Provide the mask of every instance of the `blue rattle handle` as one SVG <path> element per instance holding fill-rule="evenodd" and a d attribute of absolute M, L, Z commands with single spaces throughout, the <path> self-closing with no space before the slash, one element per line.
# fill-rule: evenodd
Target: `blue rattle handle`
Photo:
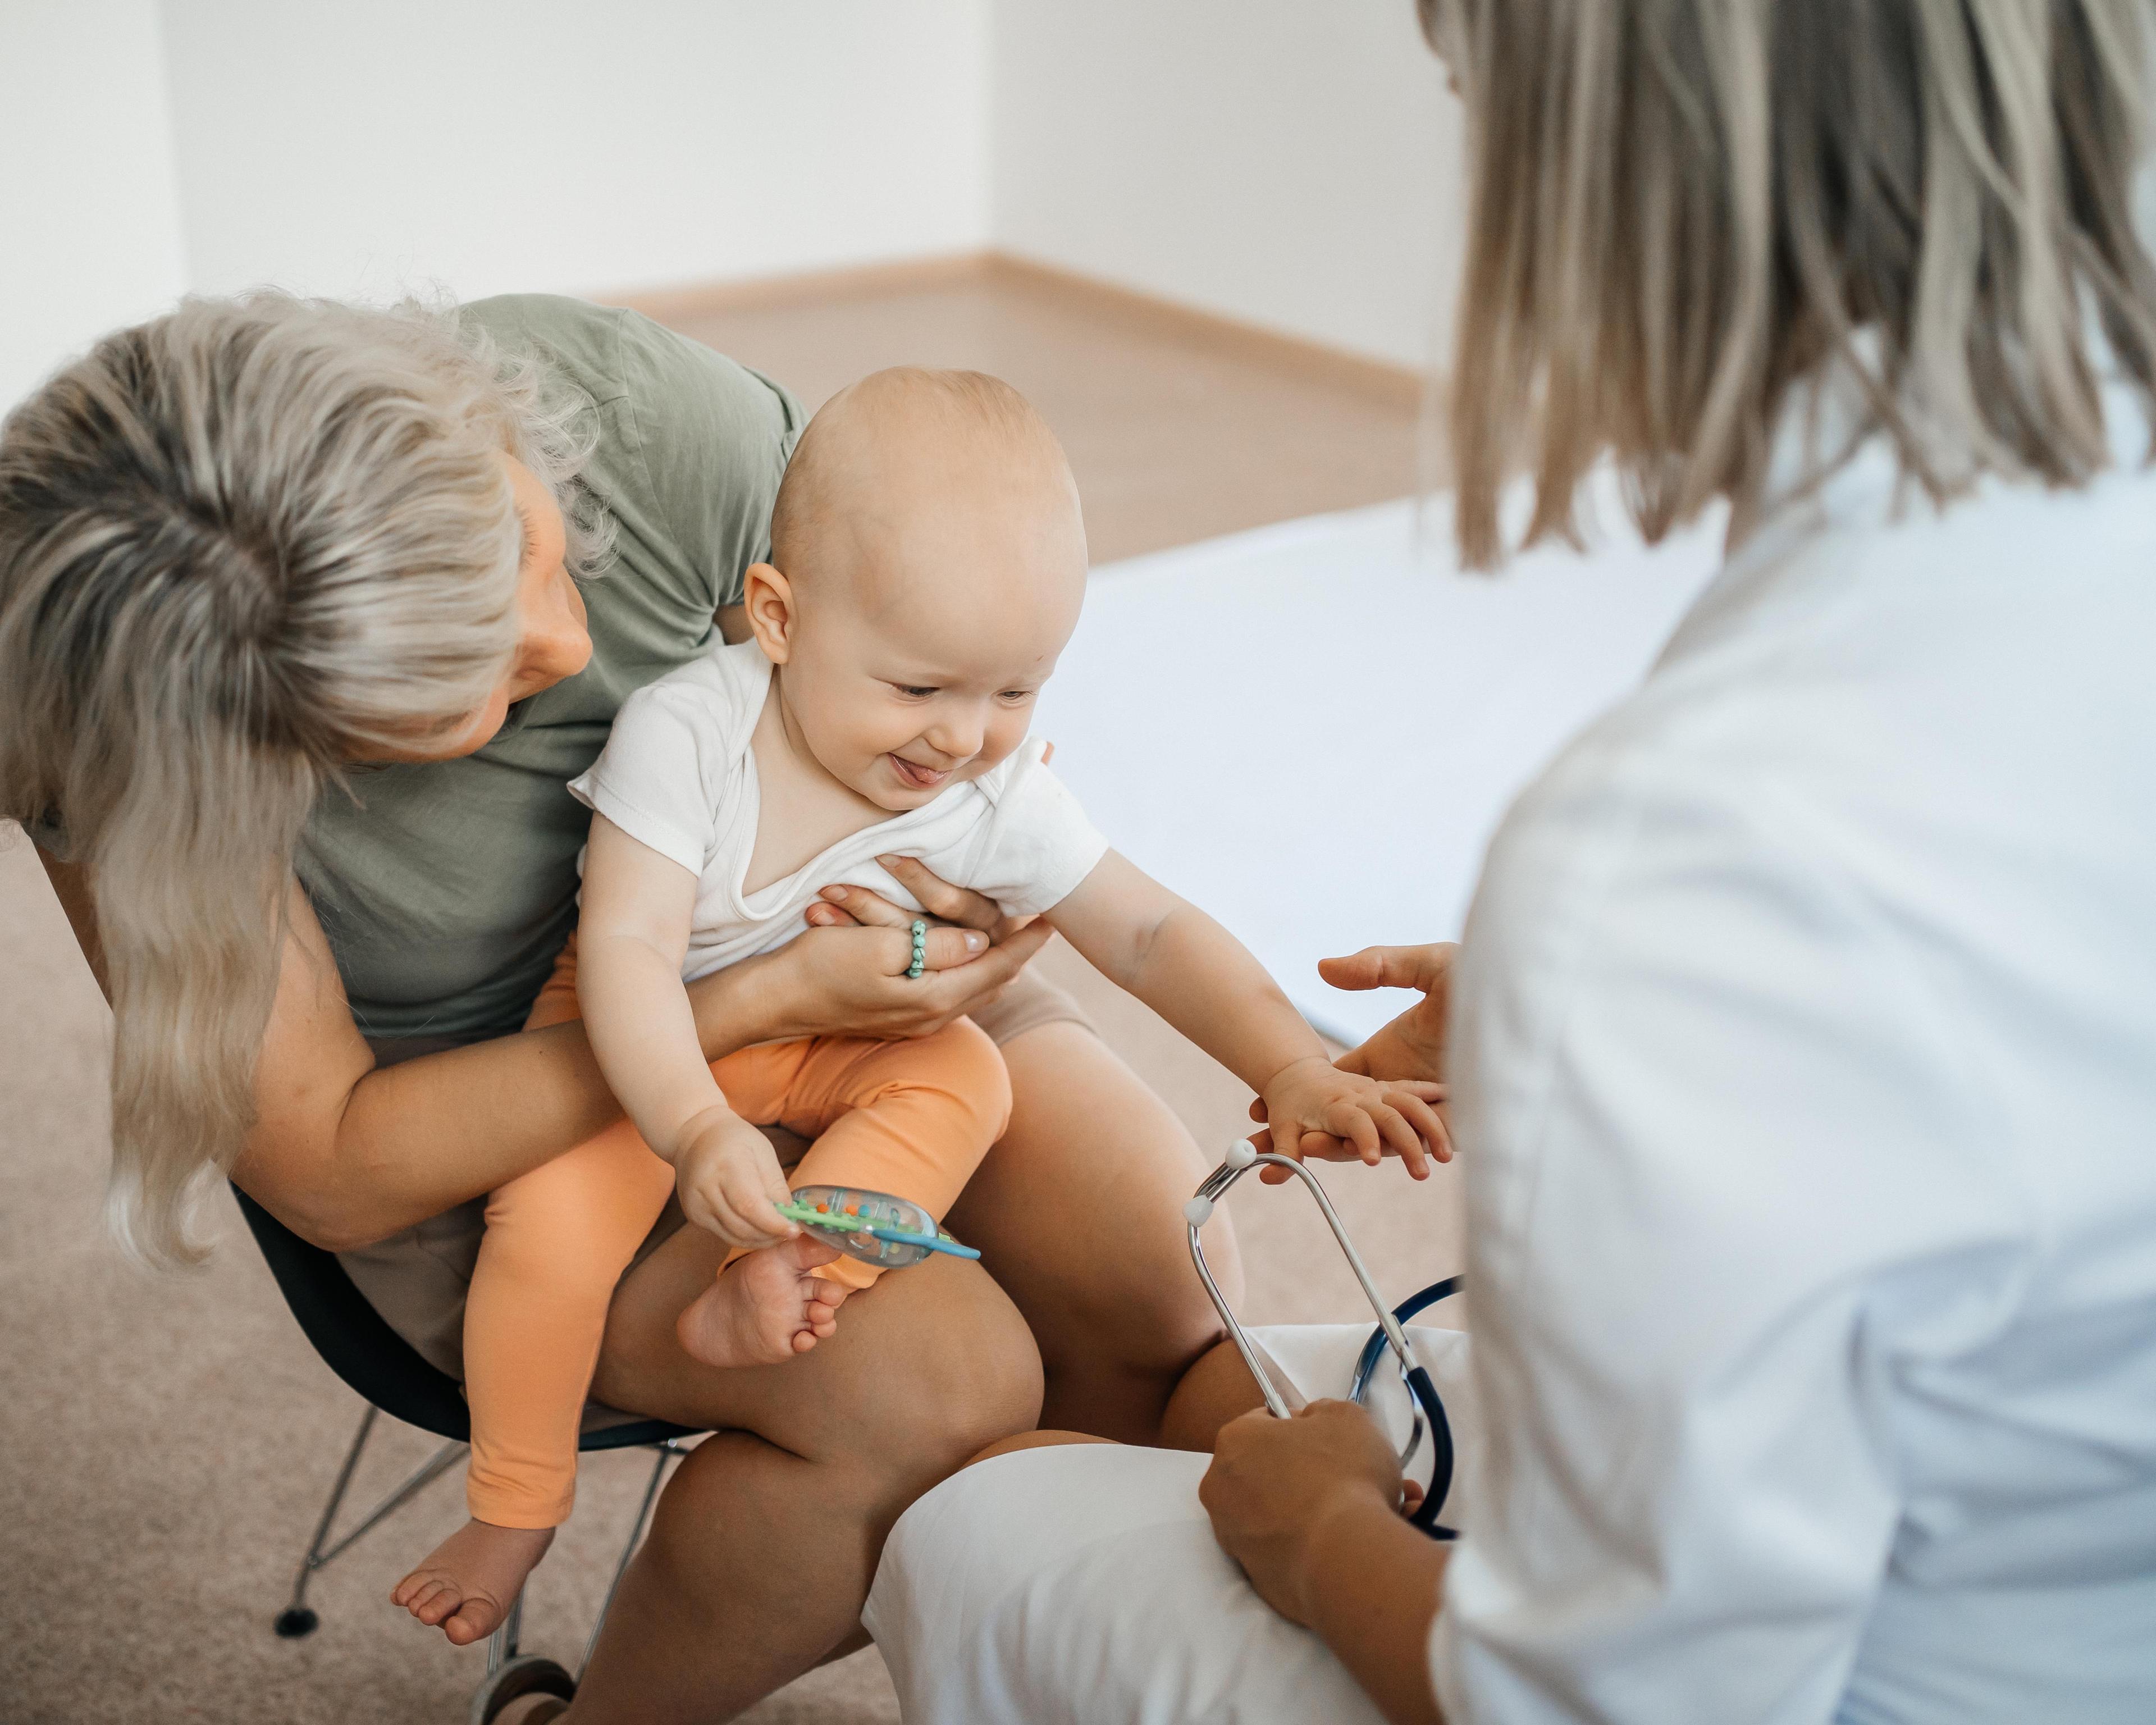
<path fill-rule="evenodd" d="M 828 1232 L 841 1236 L 865 1234 L 875 1239 L 969 1260 L 979 1260 L 980 1251 L 942 1235 L 932 1235 L 896 1227 L 889 1224 L 849 1214 L 842 1217 L 819 1213 L 796 1201 L 778 1204 L 779 1213 L 809 1229 Z"/>
<path fill-rule="evenodd" d="M 866 1230 L 875 1237 L 900 1244 L 911 1245 L 966 1260 L 978 1260 L 982 1256 L 980 1250 L 952 1240 L 896 1230 L 878 1224 Z"/>

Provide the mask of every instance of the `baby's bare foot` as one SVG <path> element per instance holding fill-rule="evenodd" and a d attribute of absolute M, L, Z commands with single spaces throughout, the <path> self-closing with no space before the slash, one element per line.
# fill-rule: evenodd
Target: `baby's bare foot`
<path fill-rule="evenodd" d="M 850 1291 L 846 1286 L 807 1275 L 808 1266 L 829 1259 L 829 1248 L 797 1240 L 746 1255 L 728 1266 L 710 1288 L 683 1311 L 677 1321 L 677 1337 L 690 1356 L 712 1366 L 730 1367 L 783 1363 L 835 1332 L 835 1312 Z"/>
<path fill-rule="evenodd" d="M 393 1589 L 390 1599 L 424 1625 L 441 1627 L 452 1645 L 466 1645 L 487 1637 L 498 1626 L 531 1571 L 543 1556 L 555 1536 L 553 1528 L 524 1529 L 502 1527 L 474 1518 L 444 1543 Z"/>

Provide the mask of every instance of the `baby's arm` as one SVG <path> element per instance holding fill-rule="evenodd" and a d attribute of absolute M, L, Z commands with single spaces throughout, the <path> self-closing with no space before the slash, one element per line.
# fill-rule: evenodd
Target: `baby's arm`
<path fill-rule="evenodd" d="M 1427 1154 L 1449 1160 L 1448 1139 L 1429 1101 L 1437 1093 L 1432 1086 L 1381 1082 L 1335 1069 L 1317 1038 L 1257 960 L 1222 927 L 1111 850 L 1075 890 L 1045 917 L 1101 971 L 1148 1005 L 1261 1096 L 1275 1148 L 1281 1154 L 1297 1156 L 1306 1137 L 1344 1141 L 1371 1163 L 1389 1147 L 1400 1154 L 1417 1178 L 1427 1175 Z"/>
<path fill-rule="evenodd" d="M 704 1059 L 682 976 L 697 883 L 689 870 L 632 837 L 603 815 L 594 815 L 585 863 L 578 938 L 578 988 L 590 1043 L 609 1085 L 654 1152 L 675 1168 L 685 1214 L 736 1246 L 762 1247 L 799 1234 L 772 1206 L 788 1196 L 785 1178 L 767 1138 L 732 1110 Z"/>

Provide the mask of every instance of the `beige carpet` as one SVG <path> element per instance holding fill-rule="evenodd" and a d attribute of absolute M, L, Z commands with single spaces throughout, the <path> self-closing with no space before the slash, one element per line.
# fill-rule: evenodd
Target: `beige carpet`
<path fill-rule="evenodd" d="M 126 1268 L 100 1236 L 106 1014 L 25 842 L 0 829 L 0 1720 L 9 1725 L 134 1725 L 184 1719 L 245 1725 L 452 1725 L 484 1665 L 480 1651 L 455 1651 L 386 1605 L 389 1584 L 463 1514 L 455 1469 L 316 1581 L 321 1629 L 304 1642 L 278 1641 L 269 1629 L 358 1414 L 358 1403 L 311 1353 L 234 1215 L 223 1249 L 201 1274 L 156 1279 Z M 1158 334 L 980 289 L 952 298 L 813 310 L 793 324 L 777 311 L 699 331 L 786 374 L 783 359 L 856 329 L 849 369 L 905 358 L 987 361 L 1024 381 L 1082 459 L 1098 548 L 1128 551 L 1395 493 L 1409 466 L 1411 413 L 1201 351 L 1180 355 Z M 648 1467 L 640 1454 L 588 1459 L 576 1516 L 530 1589 L 526 1645 L 574 1661 Z M 1257 1321 L 1356 1319 L 1364 1312 L 1351 1278 L 1301 1194 L 1245 1183 L 1234 1203 L 1252 1273 L 1249 1313 Z M 1393 1168 L 1332 1175 L 1342 1211 L 1390 1289 L 1402 1292 L 1455 1267 L 1456 1183 L 1444 1177 L 1421 1189 Z M 1240 1127 L 1241 1087 L 1062 949 L 1041 961 L 1082 991 L 1112 1040 L 1211 1147 Z M 757 1721 L 853 1725 L 896 1718 L 889 1684 L 873 1651 L 806 1678 L 749 1716 Z M 383 1421 L 353 1498 L 365 1501 L 424 1460 L 434 1440 Z"/>

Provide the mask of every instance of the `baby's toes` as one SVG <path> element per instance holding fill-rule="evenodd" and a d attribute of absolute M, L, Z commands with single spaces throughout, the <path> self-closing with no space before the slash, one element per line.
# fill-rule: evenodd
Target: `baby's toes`
<path fill-rule="evenodd" d="M 504 1614 L 496 1602 L 482 1595 L 459 1601 L 459 1609 L 443 1624 L 446 1637 L 453 1645 L 467 1646 L 490 1635 Z"/>

